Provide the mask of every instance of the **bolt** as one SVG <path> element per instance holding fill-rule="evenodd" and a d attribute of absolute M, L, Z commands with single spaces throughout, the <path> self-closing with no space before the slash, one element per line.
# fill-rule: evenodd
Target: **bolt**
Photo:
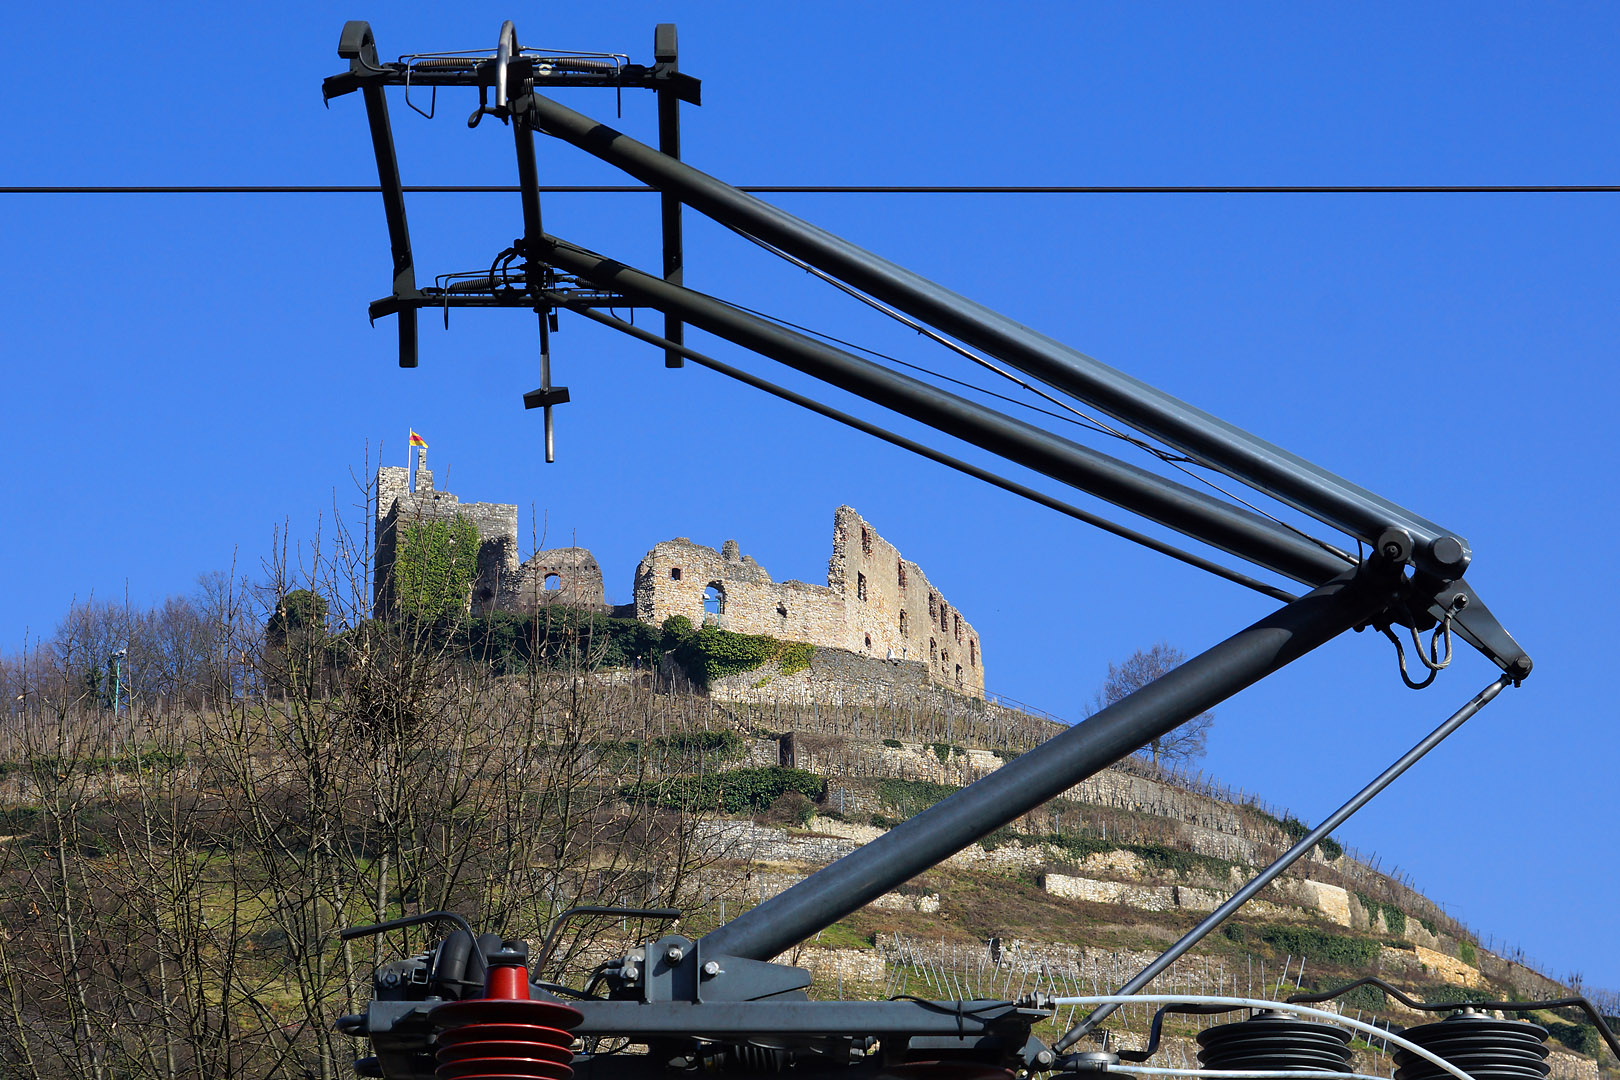
<path fill-rule="evenodd" d="M 1465 550 L 1461 541 L 1454 537 L 1444 536 L 1436 539 L 1430 546 L 1430 553 L 1439 564 L 1446 567 L 1459 567 L 1465 562 Z"/>
<path fill-rule="evenodd" d="M 670 963 L 678 963 L 684 958 L 684 950 L 678 945 L 670 945 L 666 953 L 666 957 Z"/>
<path fill-rule="evenodd" d="M 1035 1062 L 1042 1067 L 1048 1067 L 1054 1062 L 1054 1056 L 1051 1050 L 1043 1050 L 1036 1055 Z"/>
<path fill-rule="evenodd" d="M 721 972 L 721 968 L 718 962 L 714 961 L 709 961 L 703 965 L 702 970 L 705 975 L 711 977 L 718 976 Z"/>
<path fill-rule="evenodd" d="M 395 971 L 388 971 L 382 974 L 381 981 L 385 987 L 394 987 L 399 981 L 399 974 Z"/>
<path fill-rule="evenodd" d="M 626 964 L 622 969 L 622 976 L 626 981 L 633 982 L 639 977 L 639 969 L 633 964 Z"/>
<path fill-rule="evenodd" d="M 1386 558 L 1393 560 L 1398 559 L 1401 554 L 1401 548 L 1399 544 L 1394 542 L 1390 542 L 1383 545 L 1382 552 Z"/>

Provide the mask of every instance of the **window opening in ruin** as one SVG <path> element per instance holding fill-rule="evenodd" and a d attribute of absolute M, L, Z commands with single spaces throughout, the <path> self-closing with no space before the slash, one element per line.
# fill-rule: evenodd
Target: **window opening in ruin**
<path fill-rule="evenodd" d="M 937 643 L 935 639 L 931 637 L 929 642 L 930 662 L 937 662 L 938 658 L 938 652 Z"/>
<path fill-rule="evenodd" d="M 718 581 L 709 583 L 705 588 L 703 601 L 705 613 L 719 615 L 725 613 L 725 591 L 722 585 Z"/>
<path fill-rule="evenodd" d="M 936 617 L 937 609 L 939 601 L 936 593 L 930 591 L 928 601 L 928 609 L 929 619 L 932 620 Z"/>
<path fill-rule="evenodd" d="M 869 556 L 872 552 L 871 532 L 869 528 L 863 524 L 861 531 L 861 536 L 863 553 Z"/>
<path fill-rule="evenodd" d="M 969 643 L 970 653 L 969 651 L 970 666 L 977 667 L 977 654 L 978 652 L 976 639 L 970 638 Z"/>
<path fill-rule="evenodd" d="M 953 616 L 953 626 L 955 639 L 959 642 L 962 640 L 962 624 L 959 613 Z"/>
<path fill-rule="evenodd" d="M 863 573 L 857 573 L 857 595 L 859 600 L 864 601 L 867 599 L 867 592 L 866 579 Z"/>
<path fill-rule="evenodd" d="M 950 655 L 948 650 L 941 649 L 940 658 L 942 666 L 947 666 L 950 662 Z"/>
<path fill-rule="evenodd" d="M 939 608 L 939 617 L 940 627 L 942 632 L 949 633 L 949 610 L 948 605 L 941 601 Z"/>
<path fill-rule="evenodd" d="M 680 567 L 672 567 L 670 570 L 670 580 L 680 581 L 682 576 L 682 571 Z"/>
<path fill-rule="evenodd" d="M 788 617 L 789 612 L 785 602 L 779 602 L 776 609 L 779 618 L 785 623 Z"/>
<path fill-rule="evenodd" d="M 906 568 L 903 560 L 897 560 L 897 572 L 898 586 L 902 591 L 906 588 L 907 582 Z"/>
<path fill-rule="evenodd" d="M 872 640 L 870 634 L 864 634 L 864 647 L 869 650 L 872 646 Z"/>
<path fill-rule="evenodd" d="M 543 580 L 543 589 L 546 591 L 558 591 L 561 587 L 560 575 L 554 572 L 545 574 Z"/>
<path fill-rule="evenodd" d="M 906 612 L 901 611 L 899 615 L 899 632 L 901 637 L 908 637 L 908 622 Z"/>
<path fill-rule="evenodd" d="M 963 686 L 964 682 L 964 675 L 962 665 L 957 665 L 955 669 L 955 674 L 956 684 L 959 688 Z"/>

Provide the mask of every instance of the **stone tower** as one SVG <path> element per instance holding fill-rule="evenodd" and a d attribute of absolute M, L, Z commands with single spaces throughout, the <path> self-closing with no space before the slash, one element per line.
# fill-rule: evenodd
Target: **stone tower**
<path fill-rule="evenodd" d="M 411 485 L 408 468 L 395 466 L 379 467 L 376 478 L 375 553 L 374 557 L 373 616 L 383 618 L 393 610 L 393 574 L 400 530 L 413 523 L 464 517 L 471 521 L 479 536 L 478 568 L 471 599 L 472 614 L 486 614 L 494 609 L 502 589 L 518 569 L 517 506 L 513 504 L 461 503 L 455 495 L 435 488 L 433 473 L 427 469 L 427 448 L 417 448 L 416 485 Z"/>

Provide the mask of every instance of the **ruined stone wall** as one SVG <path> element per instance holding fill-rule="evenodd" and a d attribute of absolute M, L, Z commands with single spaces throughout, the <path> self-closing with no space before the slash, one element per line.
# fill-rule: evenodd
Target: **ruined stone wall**
<path fill-rule="evenodd" d="M 840 506 L 835 513 L 833 553 L 829 562 L 828 585 L 843 594 L 848 612 L 846 649 L 882 657 L 926 661 L 932 681 L 982 698 L 984 685 L 983 657 L 977 632 L 929 581 L 917 563 L 907 560 L 850 506 Z"/>
<path fill-rule="evenodd" d="M 480 542 L 477 570 L 471 600 L 473 614 L 483 614 L 495 609 L 504 582 L 518 570 L 517 506 L 513 504 L 461 503 L 455 495 L 435 489 L 433 475 L 426 467 L 426 449 L 418 449 L 415 489 L 410 491 L 405 468 L 380 466 L 377 475 L 378 500 L 374 568 L 374 614 L 382 618 L 393 604 L 393 569 L 397 555 L 400 530 L 414 523 L 451 520 L 459 515 L 466 518 L 475 526 Z"/>
<path fill-rule="evenodd" d="M 907 560 L 852 508 L 841 505 L 835 512 L 832 552 L 825 586 L 793 580 L 778 582 L 730 539 L 718 551 L 683 538 L 657 543 L 638 565 L 634 582 L 633 616 L 657 626 L 676 615 L 738 633 L 770 636 L 877 660 L 884 666 L 856 665 L 854 670 L 836 671 L 839 662 L 831 654 L 795 685 L 816 696 L 834 692 L 841 677 L 852 678 L 841 688 L 863 696 L 869 687 L 913 690 L 920 680 L 982 700 L 984 691 L 983 653 L 977 631 L 931 582 L 915 562 Z M 460 502 L 454 494 L 436 490 L 424 449 L 419 449 L 414 490 L 406 468 L 380 466 L 377 476 L 374 612 L 381 617 L 392 607 L 399 530 L 408 522 L 469 518 L 482 542 L 470 610 L 477 616 L 500 610 L 527 614 L 553 603 L 607 612 L 602 570 L 588 549 L 573 547 L 538 552 L 519 566 L 516 505 Z"/>
<path fill-rule="evenodd" d="M 977 632 L 929 581 L 918 565 L 906 559 L 852 508 L 843 505 L 835 513 L 833 546 L 826 587 L 795 581 L 777 583 L 753 558 L 741 554 L 735 541 L 727 540 L 720 551 L 679 538 L 656 545 L 639 564 L 635 580 L 635 616 L 659 626 L 672 615 L 683 615 L 699 626 L 708 620 L 726 630 L 803 642 L 895 663 L 884 671 L 909 684 L 917 667 L 934 684 L 982 699 L 984 683 L 982 650 Z"/>
<path fill-rule="evenodd" d="M 590 610 L 606 610 L 604 580 L 600 566 L 588 549 L 570 547 L 536 552 L 503 582 L 498 604 L 501 610 L 530 614 L 542 606 L 561 605 Z"/>
<path fill-rule="evenodd" d="M 878 700 L 887 707 L 912 701 L 919 708 L 935 707 L 943 691 L 933 683 L 924 664 L 914 661 L 888 660 L 835 648 L 818 648 L 804 669 L 784 676 L 777 661 L 768 661 L 754 669 L 710 681 L 708 695 L 717 700 L 766 703 L 780 700 L 802 705 L 817 701 L 834 707 Z"/>
<path fill-rule="evenodd" d="M 409 469 L 405 467 L 379 467 L 376 476 L 376 489 L 374 511 L 374 538 L 373 615 L 380 618 L 390 605 L 392 593 L 391 587 L 392 569 L 397 549 L 393 525 L 396 502 L 410 493 Z"/>
<path fill-rule="evenodd" d="M 658 625 L 674 615 L 686 616 L 697 627 L 709 619 L 721 628 L 735 633 L 760 634 L 834 648 L 843 646 L 845 613 L 842 598 L 831 589 L 795 581 L 777 583 L 752 557 L 741 554 L 735 540 L 727 540 L 720 551 L 681 538 L 656 544 L 638 566 L 634 584 L 636 618 Z M 705 595 L 711 591 L 724 602 L 705 604 Z"/>

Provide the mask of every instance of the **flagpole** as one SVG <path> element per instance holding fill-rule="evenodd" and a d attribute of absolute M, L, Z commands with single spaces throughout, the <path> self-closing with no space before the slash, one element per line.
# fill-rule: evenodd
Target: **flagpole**
<path fill-rule="evenodd" d="M 413 450 L 409 434 L 406 441 L 407 453 L 407 492 L 414 491 L 414 486 L 411 479 L 411 461 Z"/>

